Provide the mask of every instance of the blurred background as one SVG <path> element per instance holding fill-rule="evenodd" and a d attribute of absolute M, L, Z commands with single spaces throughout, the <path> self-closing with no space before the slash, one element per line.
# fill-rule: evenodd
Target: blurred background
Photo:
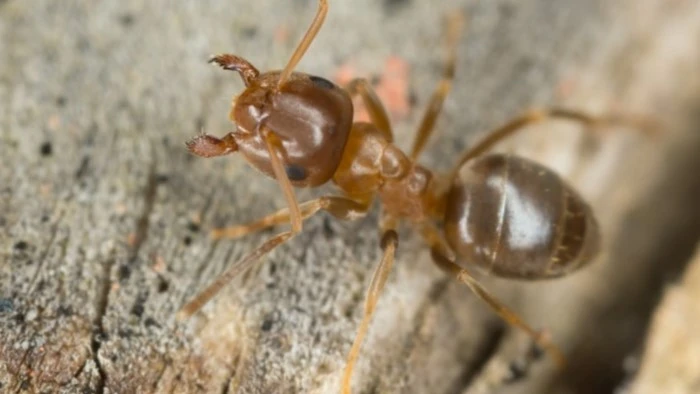
<path fill-rule="evenodd" d="M 238 76 L 206 63 L 210 56 L 224 51 L 243 56 L 262 71 L 283 68 L 317 10 L 315 0 L 204 1 L 36 2 L 0 0 L 0 392 L 112 392 L 337 393 L 345 359 L 361 317 L 362 301 L 379 254 L 376 207 L 366 219 L 345 223 L 321 214 L 305 223 L 305 233 L 272 253 L 260 266 L 234 281 L 188 323 L 176 323 L 174 313 L 222 270 L 272 234 L 268 232 L 233 241 L 208 238 L 210 228 L 249 222 L 285 205 L 276 183 L 260 175 L 237 156 L 205 160 L 189 155 L 183 143 L 201 131 L 220 136 L 235 127 L 227 120 L 232 98 L 244 87 Z M 489 131 L 528 109 L 555 105 L 601 114 L 637 114 L 655 120 L 653 136 L 629 126 L 590 131 L 558 121 L 536 126 L 497 147 L 538 161 L 557 171 L 591 203 L 602 226 L 604 245 L 600 258 L 581 271 L 556 281 L 523 283 L 481 276 L 481 283 L 535 326 L 546 328 L 568 356 L 569 368 L 560 372 L 547 358 L 535 363 L 519 381 L 502 384 L 529 346 L 526 336 L 505 326 L 481 301 L 435 268 L 417 234 L 403 230 L 396 264 L 380 302 L 352 382 L 356 393 L 700 393 L 700 337 L 690 328 L 700 326 L 698 259 L 691 263 L 700 230 L 700 3 L 687 0 L 551 1 L 500 1 L 332 0 L 326 23 L 297 68 L 341 84 L 356 76 L 371 80 L 392 116 L 398 146 L 406 150 L 439 77 L 446 57 L 444 30 L 446 15 L 463 11 L 467 22 L 458 50 L 456 79 L 421 163 L 440 171 L 449 168 L 460 152 Z M 333 191 L 329 188 L 298 191 L 300 201 Z"/>

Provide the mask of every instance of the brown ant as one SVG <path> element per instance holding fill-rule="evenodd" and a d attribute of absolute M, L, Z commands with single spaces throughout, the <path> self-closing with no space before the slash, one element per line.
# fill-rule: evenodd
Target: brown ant
<path fill-rule="evenodd" d="M 379 197 L 383 208 L 380 219 L 382 258 L 372 277 L 364 307 L 364 315 L 348 356 L 342 383 L 342 393 L 350 393 L 352 371 L 378 299 L 392 266 L 398 243 L 397 227 L 402 220 L 418 230 L 429 247 L 435 263 L 467 286 L 508 323 L 523 330 L 561 366 L 565 359 L 555 345 L 484 289 L 468 270 L 469 265 L 477 266 L 494 275 L 506 278 L 530 280 L 561 277 L 591 262 L 599 247 L 599 230 L 591 209 L 578 193 L 551 170 L 532 161 L 512 155 L 486 153 L 498 142 L 529 125 L 555 118 L 578 122 L 587 126 L 615 123 L 613 118 L 596 118 L 580 112 L 558 109 L 530 111 L 487 134 L 485 138 L 465 152 L 446 176 L 438 176 L 416 162 L 434 128 L 434 124 L 453 81 L 457 43 L 462 23 L 462 17 L 451 17 L 448 27 L 449 53 L 440 83 L 432 96 L 409 155 L 393 144 L 393 132 L 385 109 L 366 80 L 354 79 L 344 90 L 323 78 L 293 71 L 323 24 L 328 9 L 327 0 L 320 0 L 315 18 L 284 69 L 261 74 L 252 64 L 240 57 L 228 54 L 216 55 L 210 60 L 225 69 L 239 72 L 246 88 L 234 101 L 229 117 L 237 127 L 220 139 L 203 133 L 186 144 L 193 154 L 204 157 L 219 156 L 239 152 L 257 169 L 277 180 L 284 194 L 288 207 L 252 223 L 213 231 L 214 238 L 234 238 L 269 227 L 290 223 L 291 229 L 274 236 L 230 267 L 179 311 L 178 318 L 186 319 L 197 311 L 235 277 L 247 270 L 266 254 L 302 231 L 302 221 L 323 210 L 344 221 L 365 216 L 375 198 Z M 330 181 L 340 189 L 340 195 L 322 197 L 298 204 L 292 187 L 317 187 Z M 372 123 L 354 122 L 351 96 L 359 95 L 368 109 Z"/>

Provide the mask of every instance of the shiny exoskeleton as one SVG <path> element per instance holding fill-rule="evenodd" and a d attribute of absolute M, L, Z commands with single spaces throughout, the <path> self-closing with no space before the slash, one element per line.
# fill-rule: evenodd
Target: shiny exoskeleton
<path fill-rule="evenodd" d="M 279 183 L 289 207 L 249 224 L 214 230 L 213 237 L 233 238 L 276 225 L 291 224 L 291 229 L 275 235 L 233 265 L 180 311 L 179 318 L 187 318 L 198 310 L 234 277 L 247 270 L 268 252 L 301 232 L 303 220 L 323 210 L 340 219 L 354 219 L 365 215 L 376 198 L 382 202 L 381 235 L 382 258 L 372 277 L 364 307 L 364 315 L 348 357 L 342 383 L 342 393 L 349 393 L 353 368 L 377 301 L 391 268 L 398 243 L 397 226 L 403 221 L 418 230 L 431 250 L 435 263 L 464 283 L 509 323 L 524 330 L 559 363 L 563 365 L 563 357 L 546 336 L 535 330 L 486 291 L 468 271 L 471 266 L 481 267 L 487 273 L 512 279 L 545 279 L 566 275 L 590 262 L 597 252 L 599 241 L 598 227 L 589 206 L 556 174 L 542 165 L 516 156 L 488 153 L 496 143 L 529 125 L 553 118 L 575 121 L 587 126 L 615 122 L 615 119 L 595 118 L 579 112 L 557 109 L 530 111 L 487 134 L 483 140 L 466 151 L 449 174 L 436 174 L 417 163 L 450 88 L 454 73 L 456 48 L 462 20 L 461 15 L 451 17 L 448 24 L 449 51 L 442 79 L 431 99 L 409 155 L 402 152 L 393 142 L 394 137 L 386 111 L 368 83 L 358 78 L 342 89 L 325 79 L 293 71 L 320 28 L 327 12 L 327 0 L 320 0 L 317 15 L 284 70 L 260 74 L 248 61 L 234 55 L 217 55 L 210 60 L 225 69 L 238 71 L 247 88 L 235 99 L 230 117 L 236 128 L 220 139 L 203 133 L 188 142 L 188 149 L 197 156 L 210 157 L 240 152 L 250 164 Z M 339 195 L 323 197 L 299 204 L 292 187 L 315 187 L 331 181 L 339 188 Z M 371 122 L 353 122 L 353 106 L 351 98 L 356 95 L 361 97 L 370 114 Z"/>
<path fill-rule="evenodd" d="M 519 279 L 540 279 L 561 277 L 590 262 L 598 250 L 599 238 L 597 225 L 590 208 L 575 191 L 550 170 L 540 164 L 515 156 L 492 154 L 475 159 L 461 168 L 448 195 L 444 223 L 446 239 L 459 258 L 458 262 L 478 265 L 488 272 L 501 277 Z"/>

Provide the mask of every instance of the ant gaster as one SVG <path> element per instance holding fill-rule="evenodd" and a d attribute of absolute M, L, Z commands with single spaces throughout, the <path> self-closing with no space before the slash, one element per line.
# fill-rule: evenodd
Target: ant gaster
<path fill-rule="evenodd" d="M 430 101 L 409 155 L 404 154 L 393 142 L 393 133 L 386 111 L 369 83 L 363 79 L 354 79 L 343 89 L 323 78 L 293 71 L 320 29 L 327 13 L 327 0 L 319 0 L 319 7 L 314 20 L 284 69 L 261 74 L 251 63 L 235 55 L 221 54 L 210 60 L 227 70 L 238 71 L 245 85 L 245 91 L 235 99 L 230 115 L 236 129 L 220 139 L 203 133 L 186 143 L 191 153 L 205 158 L 240 152 L 251 165 L 277 181 L 283 191 L 288 207 L 252 223 L 213 231 L 214 238 L 234 238 L 269 227 L 290 223 L 291 229 L 274 236 L 237 262 L 181 309 L 177 317 L 184 319 L 195 313 L 231 280 L 251 267 L 263 256 L 301 232 L 303 220 L 322 210 L 341 220 L 350 220 L 365 216 L 376 197 L 383 203 L 380 221 L 382 257 L 371 279 L 364 306 L 364 315 L 348 356 L 341 387 L 343 393 L 350 393 L 352 371 L 378 299 L 392 266 L 398 243 L 397 227 L 402 220 L 417 229 L 429 247 L 435 263 L 468 287 L 508 323 L 523 330 L 561 366 L 565 359 L 556 346 L 483 288 L 468 270 L 470 266 L 477 266 L 496 276 L 528 280 L 560 277 L 580 268 L 592 260 L 599 247 L 599 229 L 588 204 L 555 173 L 540 164 L 512 155 L 486 153 L 498 142 L 529 125 L 555 118 L 570 120 L 589 126 L 614 123 L 614 119 L 595 118 L 580 112 L 558 109 L 530 111 L 487 134 L 483 140 L 467 150 L 448 174 L 437 175 L 416 162 L 430 135 L 454 76 L 457 43 L 462 23 L 462 15 L 452 17 L 448 24 L 449 51 L 442 78 Z M 340 195 L 323 197 L 299 204 L 292 187 L 317 187 L 330 181 L 340 189 Z M 352 96 L 360 96 L 370 114 L 371 122 L 353 122 Z"/>

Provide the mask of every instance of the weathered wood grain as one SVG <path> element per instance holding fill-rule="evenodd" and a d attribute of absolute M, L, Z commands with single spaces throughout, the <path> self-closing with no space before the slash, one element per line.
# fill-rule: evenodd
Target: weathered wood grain
<path fill-rule="evenodd" d="M 243 55 L 261 69 L 282 67 L 315 11 L 315 1 L 93 1 L 33 2 L 11 0 L 0 2 L 0 392 L 157 392 L 334 393 L 360 316 L 363 296 L 378 255 L 376 214 L 355 223 L 336 223 L 321 215 L 307 222 L 304 234 L 270 255 L 260 267 L 236 280 L 188 324 L 175 324 L 174 315 L 180 306 L 232 262 L 271 234 L 265 233 L 234 241 L 213 241 L 206 235 L 210 227 L 252 220 L 285 204 L 275 183 L 252 171 L 240 158 L 198 159 L 187 154 L 183 142 L 203 128 L 216 135 L 231 129 L 226 117 L 231 97 L 242 87 L 238 77 L 205 64 L 210 54 L 227 51 Z M 469 13 L 467 35 L 460 45 L 457 79 L 423 162 L 445 170 L 460 151 L 482 133 L 530 107 L 558 104 L 599 113 L 623 111 L 654 116 L 661 126 L 655 138 L 644 137 L 636 130 L 603 130 L 593 135 L 553 122 L 501 146 L 552 166 L 581 191 L 598 213 L 605 236 L 604 254 L 592 266 L 569 278 L 545 283 L 521 283 L 485 278 L 482 283 L 537 326 L 547 327 L 569 355 L 570 368 L 560 373 L 547 361 L 535 366 L 525 381 L 497 390 L 510 393 L 609 392 L 624 378 L 623 360 L 641 346 L 650 314 L 665 284 L 678 276 L 700 233 L 700 153 L 700 4 L 693 1 L 445 1 L 332 1 L 328 22 L 299 67 L 308 72 L 331 77 L 340 64 L 351 63 L 368 74 L 379 71 L 388 55 L 402 56 L 411 66 L 411 87 L 417 102 L 409 117 L 397 123 L 398 144 L 407 147 L 421 112 L 440 74 L 442 16 L 459 6 Z M 484 305 L 433 267 L 417 236 L 403 232 L 396 265 L 380 303 L 354 379 L 356 392 L 439 393 L 484 392 L 526 343 L 520 333 L 512 335 Z"/>
<path fill-rule="evenodd" d="M 646 342 L 642 360 L 633 359 L 632 362 L 641 363 L 638 376 L 626 386 L 629 393 L 640 394 L 664 392 L 669 393 L 692 393 L 700 390 L 700 338 L 697 334 L 697 323 L 700 319 L 700 308 L 697 301 L 700 297 L 700 255 L 696 252 L 683 276 L 682 281 L 674 286 L 670 286 L 665 293 L 662 301 L 655 312 Z"/>

